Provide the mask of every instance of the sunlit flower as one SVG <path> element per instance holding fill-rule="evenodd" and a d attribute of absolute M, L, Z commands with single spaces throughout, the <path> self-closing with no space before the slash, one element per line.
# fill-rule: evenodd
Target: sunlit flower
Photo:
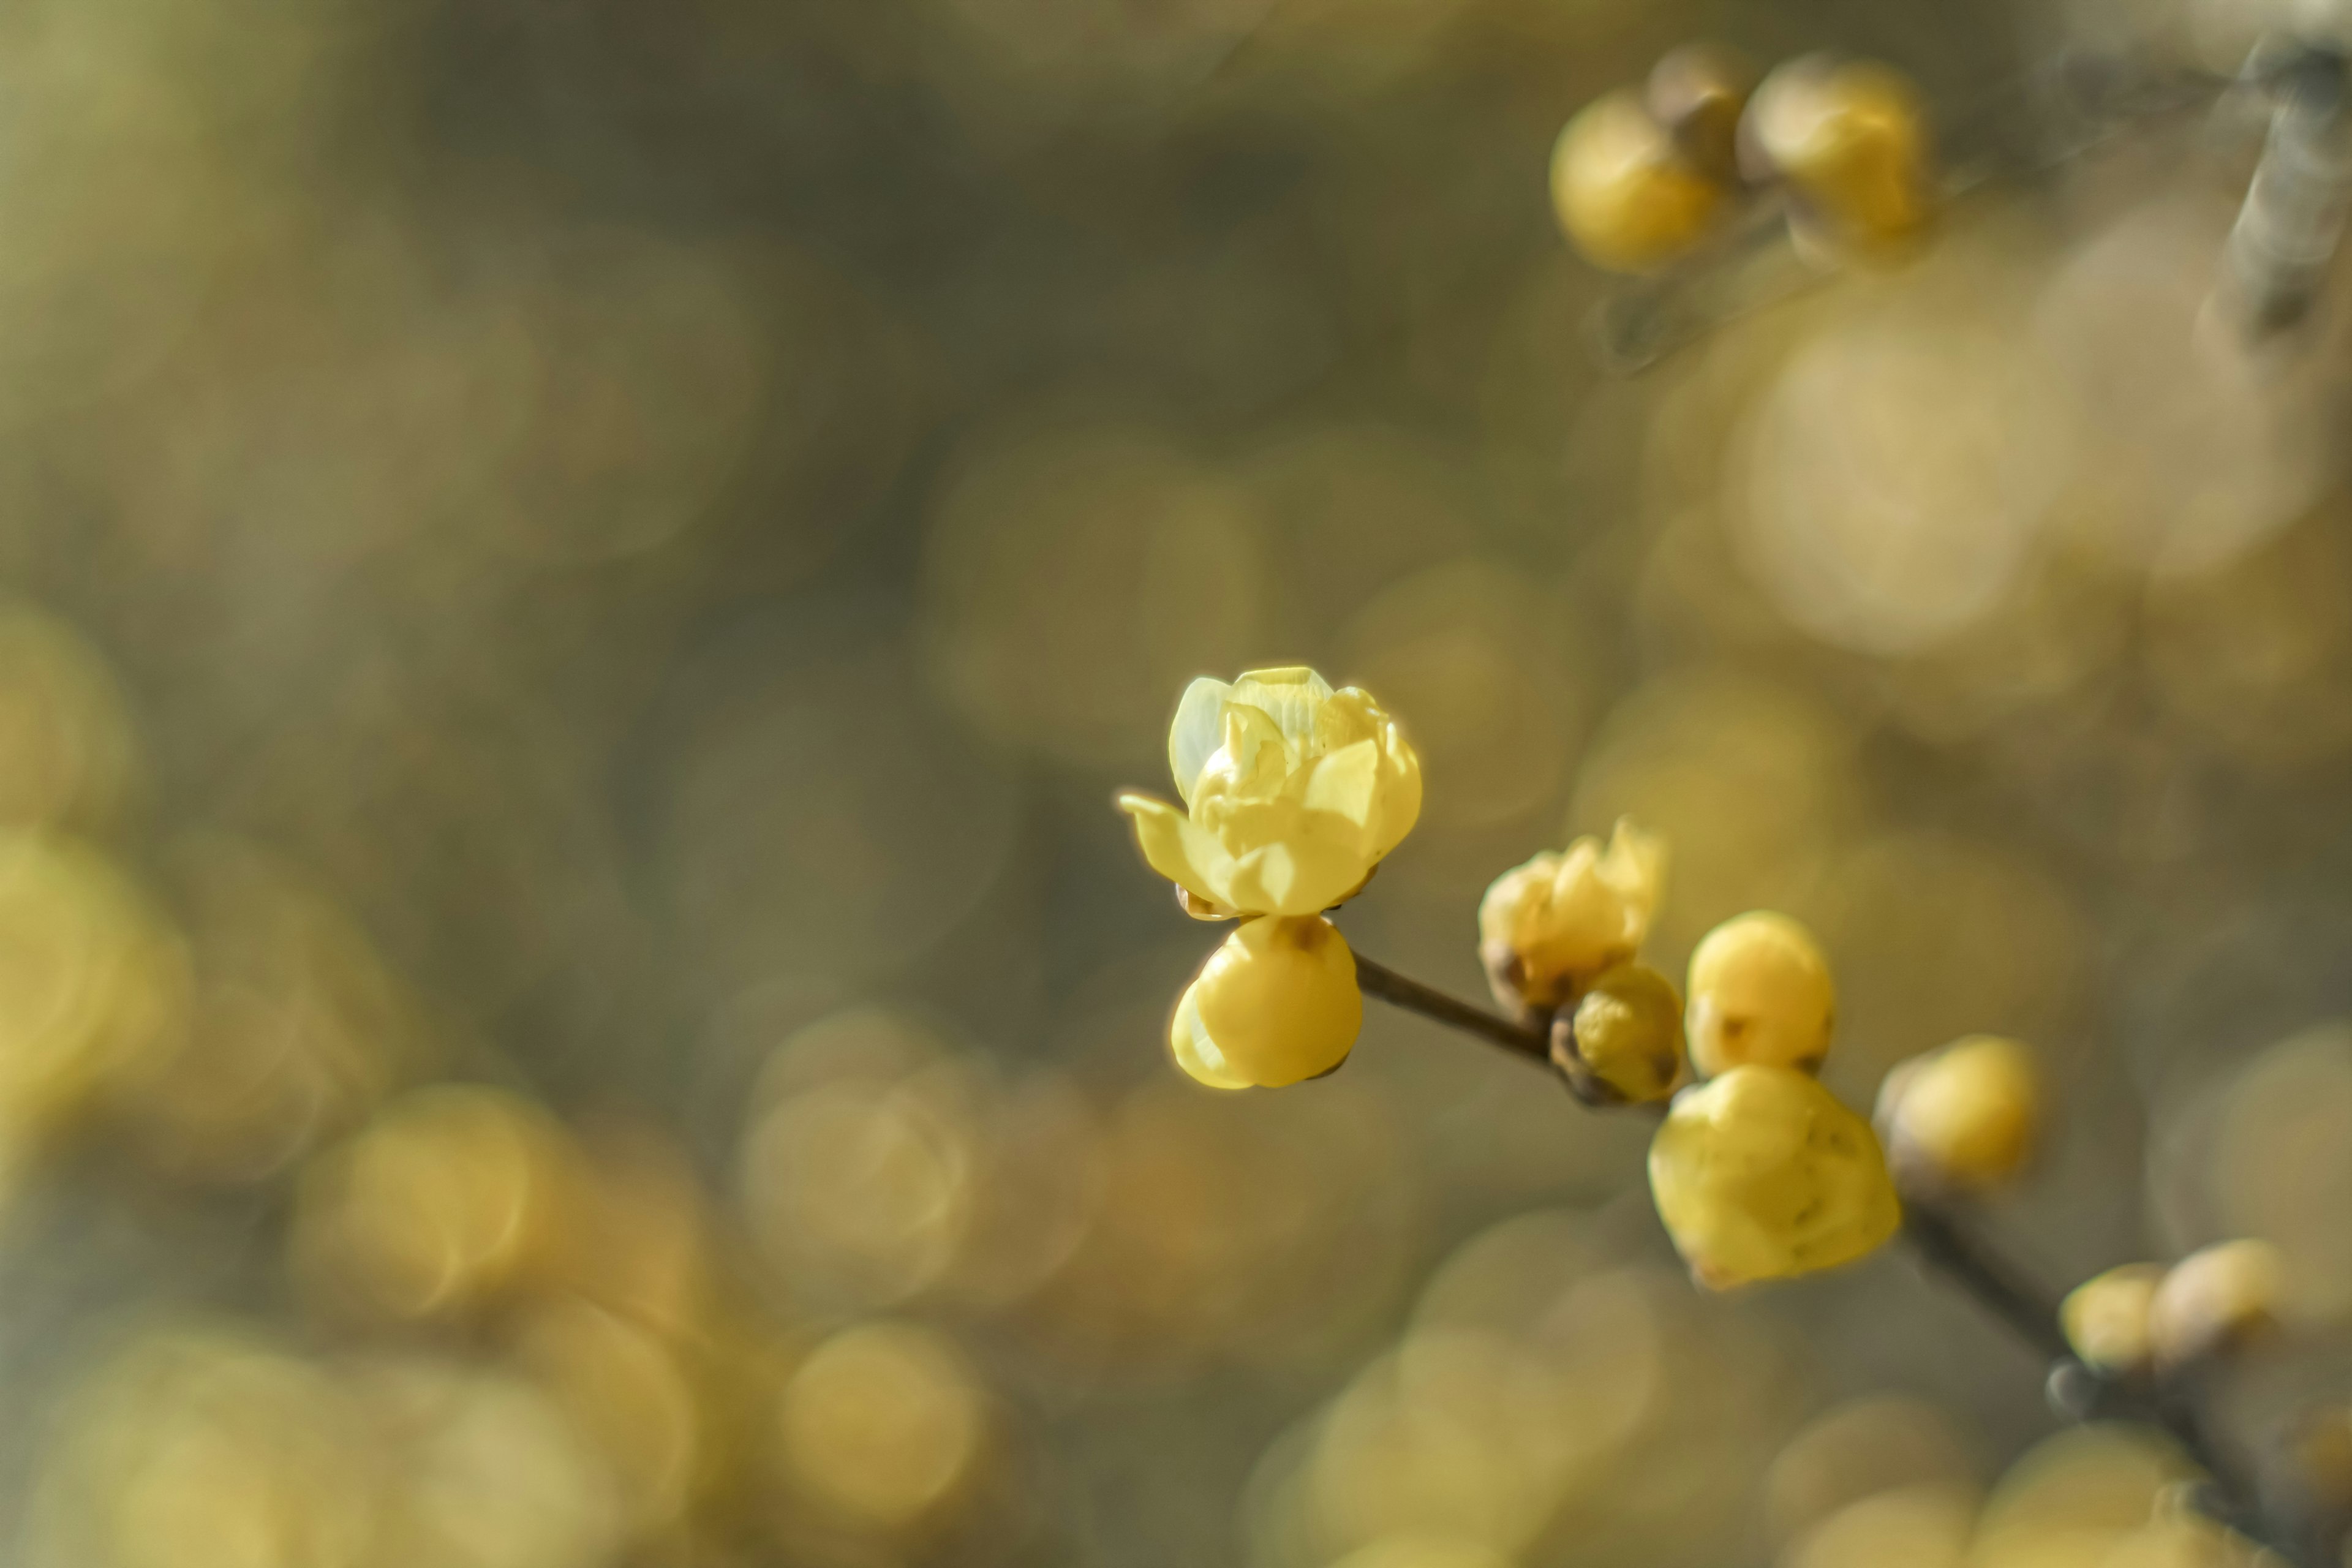
<path fill-rule="evenodd" d="M 1339 931 L 1318 917 L 1255 919 L 1241 924 L 1211 958 L 1181 999 L 1171 1025 L 1170 1046 L 1180 1067 L 1196 1080 L 1215 1088 L 1280 1087 L 1328 1072 L 1345 1059 L 1360 1031 L 1362 1008 L 1352 953 Z"/>
<path fill-rule="evenodd" d="M 1889 1239 L 1900 1222 L 1900 1205 L 1875 1136 L 1867 1123 L 1807 1074 L 1783 1067 L 1747 1065 L 1679 1096 L 1651 1145 L 1649 1171 L 1656 1207 L 1678 1250 L 1701 1283 L 1718 1289 L 1828 1268 L 1864 1257 Z"/>
<path fill-rule="evenodd" d="M 1414 824 L 1421 805 L 1420 760 L 1395 723 L 1365 691 L 1352 687 L 1335 691 L 1314 670 L 1298 667 L 1250 672 L 1230 684 L 1205 678 L 1193 681 L 1181 702 L 1170 736 L 1171 763 L 1184 810 L 1150 795 L 1123 792 L 1118 804 L 1131 816 L 1145 860 L 1184 891 L 1188 909 L 1206 918 L 1258 915 L 1314 915 L 1353 895 Z"/>
<path fill-rule="evenodd" d="M 1621 818 L 1605 846 L 1595 836 L 1578 838 L 1565 851 L 1542 853 L 1500 877 L 1489 887 L 1478 910 L 1482 956 L 1503 1003 L 1549 1011 L 1582 991 L 1601 972 L 1633 956 L 1646 936 L 1664 889 L 1667 855 L 1664 840 Z"/>

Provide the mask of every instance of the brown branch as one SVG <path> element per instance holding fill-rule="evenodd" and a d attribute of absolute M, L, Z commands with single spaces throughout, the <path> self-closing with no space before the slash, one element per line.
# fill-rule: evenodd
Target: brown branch
<path fill-rule="evenodd" d="M 1549 1037 L 1542 1031 L 1516 1022 L 1403 975 L 1357 952 L 1355 958 L 1358 984 L 1364 993 L 1478 1037 L 1519 1057 L 1547 1067 L 1550 1062 Z"/>

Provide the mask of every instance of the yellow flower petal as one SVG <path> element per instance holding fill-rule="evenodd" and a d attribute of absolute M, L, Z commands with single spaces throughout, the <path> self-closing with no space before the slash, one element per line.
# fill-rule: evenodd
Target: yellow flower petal
<path fill-rule="evenodd" d="M 1198 778 L 1221 740 L 1220 713 L 1232 689 L 1227 683 L 1204 677 L 1192 681 L 1181 700 L 1170 732 L 1170 760 L 1175 785 L 1182 799 L 1189 807 Z"/>
<path fill-rule="evenodd" d="M 1255 850 L 1237 859 L 1231 883 L 1233 897 L 1228 901 L 1245 910 L 1278 915 L 1302 916 L 1317 914 L 1339 902 L 1361 883 L 1370 863 L 1351 844 L 1336 841 L 1309 826 L 1284 839 Z"/>
<path fill-rule="evenodd" d="M 1234 682 L 1227 702 L 1259 710 L 1274 721 L 1285 738 L 1302 748 L 1315 737 L 1318 715 L 1334 695 L 1328 684 L 1312 668 L 1301 666 L 1246 672 Z"/>
<path fill-rule="evenodd" d="M 1378 808 L 1381 758 L 1376 742 L 1366 739 L 1328 754 L 1314 763 L 1306 774 L 1303 804 L 1307 811 L 1333 814 L 1354 825 L 1369 837 L 1374 816 Z"/>
<path fill-rule="evenodd" d="M 1418 755 L 1393 722 L 1385 725 L 1382 737 L 1383 774 L 1380 791 L 1380 809 L 1373 827 L 1372 852 L 1382 857 L 1402 841 L 1417 822 L 1423 801 L 1422 768 Z"/>
<path fill-rule="evenodd" d="M 1236 901 L 1229 895 L 1234 870 L 1233 859 L 1213 834 L 1195 825 L 1192 820 L 1168 802 L 1129 791 L 1119 795 L 1118 805 L 1131 816 L 1140 852 L 1152 869 L 1201 899 L 1233 907 Z"/>

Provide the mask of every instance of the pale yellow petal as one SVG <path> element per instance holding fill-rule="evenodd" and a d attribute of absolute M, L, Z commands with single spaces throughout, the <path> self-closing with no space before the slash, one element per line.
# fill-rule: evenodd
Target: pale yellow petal
<path fill-rule="evenodd" d="M 1170 803 L 1131 791 L 1118 796 L 1118 805 L 1130 816 L 1143 858 L 1155 871 L 1201 898 L 1230 907 L 1236 902 L 1229 894 L 1234 870 L 1234 860 L 1218 841 Z"/>
<path fill-rule="evenodd" d="M 1270 798 L 1279 794 L 1291 767 L 1291 752 L 1278 726 L 1270 716 L 1255 707 L 1228 700 L 1220 711 L 1221 744 L 1209 759 L 1195 784 L 1195 800 L 1205 795 L 1237 795 L 1254 798 Z"/>
<path fill-rule="evenodd" d="M 1181 700 L 1170 731 L 1170 760 L 1175 785 L 1181 797 L 1189 806 L 1198 777 L 1221 741 L 1220 712 L 1232 689 L 1227 683 L 1203 677 L 1192 681 Z"/>
<path fill-rule="evenodd" d="M 1304 751 L 1315 739 L 1318 712 L 1332 697 L 1332 690 L 1320 675 L 1304 666 L 1244 672 L 1234 683 L 1226 701 L 1263 711 L 1296 748 Z"/>
<path fill-rule="evenodd" d="M 1382 738 L 1383 775 L 1378 797 L 1379 810 L 1373 826 L 1372 852 L 1382 857 L 1400 844 L 1416 824 L 1423 799 L 1422 764 L 1417 753 L 1393 723 L 1387 726 Z"/>
<path fill-rule="evenodd" d="M 1247 911 L 1305 917 L 1331 907 L 1355 889 L 1371 868 L 1372 861 L 1353 843 L 1341 841 L 1337 832 L 1317 830 L 1313 824 L 1323 821 L 1342 831 L 1349 826 L 1335 818 L 1308 817 L 1309 825 L 1276 842 L 1266 844 L 1237 858 L 1231 884 L 1234 895 L 1228 901 Z"/>
<path fill-rule="evenodd" d="M 1325 754 L 1362 741 L 1380 739 L 1387 724 L 1386 717 L 1376 702 L 1362 689 L 1350 687 L 1336 691 L 1316 714 L 1315 750 Z"/>
<path fill-rule="evenodd" d="M 1376 742 L 1367 739 L 1322 756 L 1306 773 L 1302 803 L 1308 812 L 1329 813 L 1356 826 L 1369 838 L 1380 803 L 1381 757 Z"/>

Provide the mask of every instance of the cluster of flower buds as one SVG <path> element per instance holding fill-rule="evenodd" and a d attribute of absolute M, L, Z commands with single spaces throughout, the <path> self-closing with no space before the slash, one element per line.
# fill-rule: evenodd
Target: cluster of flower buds
<path fill-rule="evenodd" d="M 1660 1215 L 1696 1279 L 1717 1289 L 1832 1267 L 1873 1251 L 1896 1229 L 1901 1210 L 1874 1133 L 1813 1077 L 1830 1047 L 1836 991 L 1826 961 L 1809 931 L 1786 915 L 1758 910 L 1727 921 L 1704 938 L 1690 961 L 1687 1007 L 1667 978 L 1635 957 L 1661 896 L 1666 851 L 1655 837 L 1622 820 L 1606 844 L 1590 837 L 1513 868 L 1491 886 L 1480 906 L 1481 954 L 1499 1003 L 1525 1020 L 1549 1020 L 1553 1060 L 1580 1098 L 1598 1106 L 1672 1101 L 1651 1151 L 1650 1175 Z"/>
<path fill-rule="evenodd" d="M 1182 806 L 1136 792 L 1119 795 L 1147 863 L 1176 885 L 1181 904 L 1197 919 L 1241 922 L 1183 993 L 1170 1026 L 1170 1046 L 1179 1066 L 1196 1080 L 1219 1089 L 1284 1086 L 1334 1070 L 1349 1055 L 1360 1027 L 1361 1002 L 1351 950 L 1323 912 L 1354 896 L 1416 822 L 1421 805 L 1421 762 L 1392 720 L 1360 689 L 1334 689 L 1311 668 L 1291 668 L 1249 671 L 1232 683 L 1202 678 L 1186 689 L 1171 731 L 1170 763 Z"/>
<path fill-rule="evenodd" d="M 1501 1008 L 1531 1026 L 1550 1030 L 1553 1059 L 1581 1100 L 1599 1106 L 1666 1100 L 1686 1078 L 1682 1006 L 1670 980 L 1635 961 L 1662 895 L 1666 860 L 1664 842 L 1628 821 L 1619 821 L 1607 843 L 1587 836 L 1558 852 L 1546 851 L 1499 877 L 1485 894 L 1479 910 L 1480 955 Z"/>
<path fill-rule="evenodd" d="M 1783 914 L 1758 910 L 1726 921 L 1702 940 L 1691 960 L 1686 1022 L 1693 1065 L 1705 1081 L 1677 1097 L 1652 1145 L 1648 1173 L 1660 1215 L 1696 1279 L 1717 1289 L 1835 1267 L 1874 1252 L 1899 1228 L 1901 1206 L 1878 1141 L 1868 1122 L 1836 1099 L 1814 1076 L 1830 1047 L 1836 994 L 1826 961 L 1806 928 Z"/>
<path fill-rule="evenodd" d="M 1917 94 L 1903 74 L 1879 63 L 1814 54 L 1786 63 L 1761 79 L 1735 53 L 1698 43 L 1662 58 L 1643 87 L 1621 89 L 1592 102 L 1570 120 L 1555 144 L 1550 186 L 1559 220 L 1579 250 L 1597 266 L 1618 272 L 1647 273 L 1685 258 L 1767 197 L 1778 197 L 1800 246 L 1826 258 L 1872 260 L 1900 255 L 1935 210 L 1936 188 L 1930 132 Z"/>
<path fill-rule="evenodd" d="M 2259 1240 L 2242 1239 L 2210 1246 L 2168 1267 L 2131 1263 L 2107 1271 L 2082 1284 L 2067 1297 L 2061 1309 L 2061 1325 L 2078 1361 L 2103 1376 L 2122 1381 L 2170 1375 L 2257 1342 L 2276 1330 L 2283 1286 L 2284 1264 L 2274 1247 Z"/>

